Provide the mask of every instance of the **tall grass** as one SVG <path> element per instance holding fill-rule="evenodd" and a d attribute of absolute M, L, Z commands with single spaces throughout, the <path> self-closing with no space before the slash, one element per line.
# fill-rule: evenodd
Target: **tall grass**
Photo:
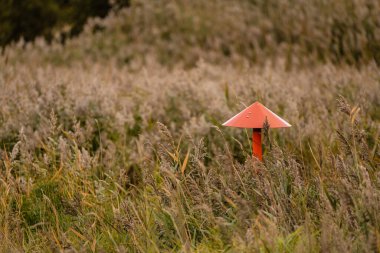
<path fill-rule="evenodd" d="M 215 35 L 232 48 L 245 48 L 234 41 L 229 44 L 223 23 L 238 28 L 237 22 L 255 8 L 273 13 L 282 10 L 287 14 L 282 16 L 267 13 L 268 19 L 285 18 L 275 26 L 285 28 L 290 9 L 283 7 L 289 2 L 270 3 L 269 7 L 260 2 L 232 2 L 224 19 L 219 16 L 227 5 L 225 1 L 184 3 L 180 1 L 163 5 L 134 2 L 130 10 L 105 20 L 103 33 L 86 33 L 62 46 L 55 44 L 49 46 L 40 41 L 22 46 L 14 45 L 7 48 L 0 60 L 0 252 L 299 252 L 380 252 L 380 152 L 379 148 L 380 134 L 380 72 L 375 62 L 365 57 L 353 66 L 333 62 L 334 54 L 326 50 L 327 62 L 311 61 L 303 66 L 273 53 L 273 64 L 249 64 L 233 52 L 227 59 L 215 41 L 206 46 L 213 33 L 206 29 L 207 41 L 203 45 L 201 31 L 191 23 L 185 32 L 180 22 L 157 28 L 174 31 L 165 48 L 160 40 L 150 41 L 147 30 L 160 17 L 166 25 L 166 11 L 171 9 L 175 21 L 192 15 L 194 9 L 210 17 L 191 22 L 218 24 Z M 250 130 L 223 128 L 221 123 L 257 99 L 291 123 L 293 127 L 285 130 L 270 130 L 265 139 L 264 164 L 251 158 Z M 140 30 L 134 26 L 129 28 L 131 44 L 122 44 L 126 35 L 121 31 L 133 21 L 141 25 Z M 131 53 L 139 55 L 139 47 L 146 58 L 138 56 L 125 64 L 120 59 Z M 194 32 L 196 36 L 194 44 L 175 44 Z M 159 55 L 168 49 L 179 50 L 164 61 Z M 309 56 L 298 52 L 293 55 L 301 59 Z M 211 13 L 207 7 L 222 6 Z M 230 29 L 231 41 L 238 31 Z M 266 61 L 264 52 L 257 60 Z M 324 2 L 311 1 L 311 7 Z M 261 26 L 248 24 L 253 30 Z"/>
<path fill-rule="evenodd" d="M 117 68 L 105 69 L 95 63 L 91 69 L 53 68 L 22 64 L 2 65 L 1 150 L 1 246 L 3 251 L 14 249 L 30 251 L 57 250 L 89 251 L 93 250 L 146 252 L 179 251 L 315 251 L 378 251 L 379 229 L 379 91 L 379 73 L 373 65 L 357 70 L 329 65 L 306 71 L 289 72 L 279 68 L 237 70 L 228 66 L 223 68 L 201 63 L 191 71 L 169 71 L 159 67 L 132 74 Z M 293 124 L 291 129 L 270 131 L 265 146 L 265 163 L 261 164 L 251 158 L 249 131 L 220 128 L 220 123 L 244 107 L 243 103 L 258 99 Z"/>

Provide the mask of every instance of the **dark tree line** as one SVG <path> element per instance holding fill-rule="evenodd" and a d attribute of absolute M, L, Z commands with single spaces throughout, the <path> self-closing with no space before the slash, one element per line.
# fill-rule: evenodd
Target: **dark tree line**
<path fill-rule="evenodd" d="M 112 8 L 117 8 L 129 6 L 129 0 L 118 0 L 112 5 L 109 0 L 0 0 L 0 48 L 14 41 L 18 41 L 21 37 L 28 41 L 32 41 L 38 36 L 44 36 L 48 41 L 52 39 L 53 29 L 61 27 L 65 25 L 69 25 L 70 29 L 62 38 L 75 36 L 81 32 L 84 24 L 89 17 L 105 17 Z"/>

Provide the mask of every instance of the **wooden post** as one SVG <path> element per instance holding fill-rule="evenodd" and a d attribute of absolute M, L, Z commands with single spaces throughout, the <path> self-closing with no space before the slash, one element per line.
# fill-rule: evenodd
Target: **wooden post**
<path fill-rule="evenodd" d="M 253 129 L 252 142 L 252 146 L 253 156 L 257 158 L 261 161 L 263 160 L 262 155 L 262 148 L 261 133 L 261 129 L 259 128 L 255 128 Z"/>

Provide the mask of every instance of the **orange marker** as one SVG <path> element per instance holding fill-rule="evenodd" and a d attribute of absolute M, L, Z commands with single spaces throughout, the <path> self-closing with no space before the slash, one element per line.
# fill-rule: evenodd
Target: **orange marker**
<path fill-rule="evenodd" d="M 266 120 L 267 120 L 269 124 L 269 128 L 279 128 L 290 127 L 291 125 L 260 103 L 256 102 L 251 105 L 227 121 L 223 125 L 225 126 L 243 128 L 253 128 L 252 145 L 253 156 L 257 157 L 262 162 L 262 153 L 261 130 L 263 127 Z"/>

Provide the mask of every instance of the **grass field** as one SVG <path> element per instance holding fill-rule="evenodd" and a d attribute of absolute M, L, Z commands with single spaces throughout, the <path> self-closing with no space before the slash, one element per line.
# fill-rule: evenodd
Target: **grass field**
<path fill-rule="evenodd" d="M 104 20 L 91 19 L 82 34 L 62 45 L 57 42 L 47 44 L 42 38 L 32 43 L 19 42 L 5 48 L 0 57 L 0 252 L 380 252 L 380 22 L 380 4 L 376 1 L 353 0 L 345 1 L 223 1 L 140 1 L 131 2 L 131 7 L 112 14 Z M 255 101 L 259 101 L 293 125 L 289 129 L 269 130 L 264 139 L 264 164 L 252 158 L 250 144 L 251 130 L 224 128 L 221 124 Z"/>

